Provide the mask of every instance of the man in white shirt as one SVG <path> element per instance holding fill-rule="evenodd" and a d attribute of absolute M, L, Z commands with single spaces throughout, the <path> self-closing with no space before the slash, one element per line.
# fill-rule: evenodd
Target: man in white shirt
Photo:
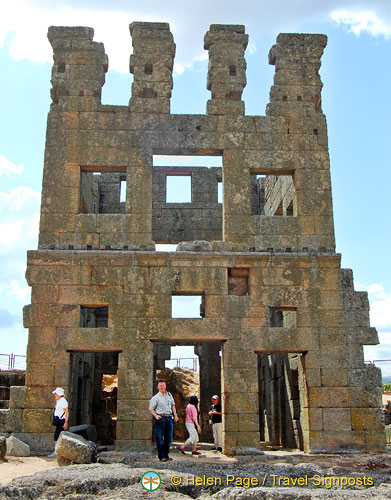
<path fill-rule="evenodd" d="M 156 435 L 158 454 L 159 460 L 163 462 L 174 460 L 169 457 L 169 449 L 173 436 L 173 422 L 177 422 L 178 420 L 174 399 L 170 393 L 166 391 L 166 384 L 164 380 L 159 380 L 157 386 L 159 392 L 150 399 L 149 406 L 149 410 L 155 419 L 156 429 Z"/>

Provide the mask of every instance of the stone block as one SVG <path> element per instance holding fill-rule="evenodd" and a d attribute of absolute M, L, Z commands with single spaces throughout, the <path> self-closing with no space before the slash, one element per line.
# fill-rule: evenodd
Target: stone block
<path fill-rule="evenodd" d="M 12 435 L 10 437 L 6 439 L 6 454 L 9 456 L 23 457 L 27 457 L 30 456 L 30 446 L 19 439 Z"/>
<path fill-rule="evenodd" d="M 96 427 L 93 425 L 84 424 L 82 425 L 72 426 L 69 428 L 69 432 L 73 434 L 76 434 L 82 437 L 88 441 L 92 441 L 92 442 L 96 443 L 97 440 L 96 435 Z"/>
<path fill-rule="evenodd" d="M 62 431 L 55 447 L 57 454 L 57 461 L 60 466 L 75 464 L 87 464 L 96 462 L 97 451 L 96 446 L 92 441 L 88 441 L 76 434 L 66 431 Z"/>
<path fill-rule="evenodd" d="M 259 449 L 260 437 L 259 432 L 253 432 L 247 431 L 245 432 L 241 432 L 237 433 L 237 448 L 241 449 L 246 448 L 250 448 Z"/>
<path fill-rule="evenodd" d="M 34 409 L 47 408 L 54 407 L 54 400 L 52 392 L 53 390 L 53 386 L 33 386 L 31 383 L 28 387 L 23 387 L 24 391 L 24 408 Z"/>
<path fill-rule="evenodd" d="M 383 430 L 384 426 L 384 418 L 383 411 L 379 408 L 351 408 L 352 429 L 356 431 L 370 431 L 374 430 L 379 431 Z"/>
<path fill-rule="evenodd" d="M 148 440 L 152 439 L 152 425 L 150 421 L 141 420 L 137 421 L 133 421 L 133 438 L 137 440 Z"/>
<path fill-rule="evenodd" d="M 323 431 L 323 412 L 321 408 L 308 408 L 301 414 L 301 422 L 303 431 Z"/>
<path fill-rule="evenodd" d="M 344 368 L 327 369 L 329 368 L 321 368 L 321 383 L 323 387 L 342 387 L 348 385 L 348 372 L 347 368 L 343 369 Z"/>
<path fill-rule="evenodd" d="M 54 363 L 40 362 L 41 363 L 33 362 L 27 362 L 26 377 L 26 386 L 54 386 L 54 375 L 55 367 Z M 42 361 L 47 361 L 46 359 Z"/>
<path fill-rule="evenodd" d="M 364 367 L 358 368 L 350 369 L 348 373 L 348 379 L 349 385 L 357 387 L 364 387 L 369 389 L 380 388 L 382 384 L 381 370 L 377 367 L 373 365 L 365 365 Z"/>
<path fill-rule="evenodd" d="M 117 408 L 118 422 L 122 421 L 121 426 L 130 426 L 130 423 L 126 424 L 125 422 L 137 421 L 142 420 L 146 420 L 151 421 L 151 415 L 148 410 L 149 399 L 141 400 L 124 400 L 122 399 L 117 401 Z"/>
<path fill-rule="evenodd" d="M 240 433 L 247 432 L 253 433 L 254 432 L 259 432 L 259 415 L 257 414 L 250 415 L 246 414 L 239 414 L 239 429 Z"/>
<path fill-rule="evenodd" d="M 24 430 L 22 416 L 23 418 L 23 409 L 15 408 L 9 408 L 11 409 L 2 411 L 7 412 L 3 415 L 6 417 L 1 423 L 1 428 L 5 431 L 11 433 L 15 433 L 20 432 Z"/>
<path fill-rule="evenodd" d="M 382 430 L 365 432 L 365 447 L 366 451 L 377 452 L 385 453 L 384 452 L 386 444 L 385 433 L 384 429 Z"/>
<path fill-rule="evenodd" d="M 53 434 L 52 418 L 53 414 L 53 409 L 25 409 L 23 413 L 23 424 L 25 432 L 30 433 L 49 433 Z"/>
<path fill-rule="evenodd" d="M 225 393 L 224 396 L 225 409 L 225 413 L 228 414 L 232 412 L 236 414 L 239 407 L 242 414 L 254 414 L 254 409 L 258 408 L 258 393 Z"/>
<path fill-rule="evenodd" d="M 239 432 L 224 432 L 223 435 L 223 450 L 224 454 L 229 455 L 235 455 L 238 444 L 238 438 Z"/>
<path fill-rule="evenodd" d="M 20 408 L 21 409 L 25 407 L 25 393 L 26 387 L 24 386 L 11 386 L 10 389 L 10 399 L 9 403 L 10 409 L 16 408 Z"/>
<path fill-rule="evenodd" d="M 348 431 L 352 430 L 351 414 L 350 408 L 322 408 L 323 424 L 323 430 L 328 431 Z M 358 429 L 353 429 L 354 430 Z"/>
<path fill-rule="evenodd" d="M 349 453 L 363 451 L 366 449 L 365 438 L 365 433 L 356 431 L 310 431 L 308 434 L 308 439 L 309 447 L 308 452 L 313 453 Z"/>
<path fill-rule="evenodd" d="M 225 432 L 229 433 L 232 432 L 238 432 L 239 430 L 239 414 L 226 414 L 224 418 L 224 426 Z"/>
<path fill-rule="evenodd" d="M 46 363 L 54 358 L 54 349 L 53 345 L 33 344 L 29 343 L 27 347 L 27 356 L 29 360 L 29 363 Z"/>
<path fill-rule="evenodd" d="M 136 420 L 117 420 L 117 428 L 116 426 L 117 439 L 122 441 L 125 440 L 133 440 L 133 425 Z"/>
<path fill-rule="evenodd" d="M 6 453 L 6 439 L 4 436 L 0 436 L 0 461 L 3 461 L 5 457 Z"/>

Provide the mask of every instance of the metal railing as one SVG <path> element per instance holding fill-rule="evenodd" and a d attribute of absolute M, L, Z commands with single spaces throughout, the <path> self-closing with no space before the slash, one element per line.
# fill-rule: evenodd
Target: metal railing
<path fill-rule="evenodd" d="M 165 360 L 165 367 L 170 368 L 176 367 L 180 368 L 184 368 L 191 369 L 195 371 L 198 371 L 198 358 L 196 357 L 194 358 L 174 358 L 169 360 Z"/>
<path fill-rule="evenodd" d="M 374 360 L 367 360 L 363 362 L 366 364 L 374 364 L 378 362 L 378 363 L 381 362 L 391 362 L 391 359 L 378 359 Z"/>
<path fill-rule="evenodd" d="M 17 355 L 12 353 L 10 354 L 0 354 L 0 370 L 26 370 L 26 355 Z"/>

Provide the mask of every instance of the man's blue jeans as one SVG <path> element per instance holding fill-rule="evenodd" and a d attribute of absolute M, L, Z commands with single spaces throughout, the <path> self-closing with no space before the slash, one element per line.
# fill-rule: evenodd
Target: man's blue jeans
<path fill-rule="evenodd" d="M 156 435 L 158 455 L 159 459 L 168 458 L 169 452 L 169 448 L 171 444 L 173 437 L 173 419 L 170 417 L 163 417 L 159 420 L 155 419 L 156 425 Z"/>

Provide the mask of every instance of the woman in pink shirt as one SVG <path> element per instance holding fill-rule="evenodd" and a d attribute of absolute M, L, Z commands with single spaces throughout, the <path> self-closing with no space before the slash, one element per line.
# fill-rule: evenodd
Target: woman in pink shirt
<path fill-rule="evenodd" d="M 185 424 L 189 434 L 189 438 L 185 442 L 183 446 L 179 446 L 178 449 L 182 454 L 186 454 L 184 448 L 189 444 L 193 445 L 192 455 L 200 455 L 200 452 L 196 451 L 196 446 L 199 439 L 198 433 L 200 433 L 201 429 L 198 422 L 198 410 L 197 412 L 198 398 L 195 396 L 191 396 L 189 399 L 189 403 L 186 408 L 186 417 Z"/>

